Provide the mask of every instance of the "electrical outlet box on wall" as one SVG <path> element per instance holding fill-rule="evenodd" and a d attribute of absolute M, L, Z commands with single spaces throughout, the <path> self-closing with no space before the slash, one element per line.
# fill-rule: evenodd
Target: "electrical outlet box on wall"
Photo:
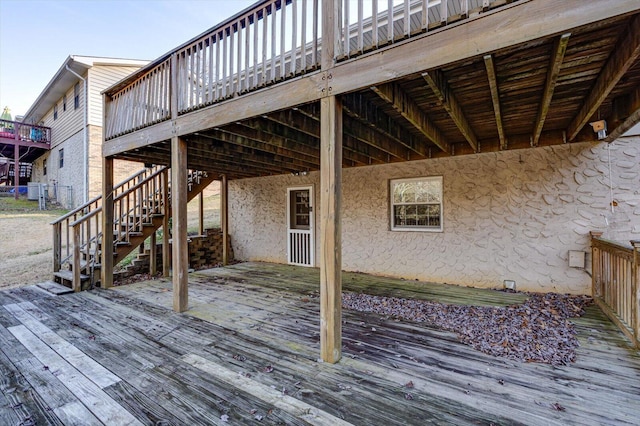
<path fill-rule="evenodd" d="M 569 267 L 578 268 L 584 268 L 585 264 L 586 252 L 582 251 L 570 250 L 569 253 Z"/>

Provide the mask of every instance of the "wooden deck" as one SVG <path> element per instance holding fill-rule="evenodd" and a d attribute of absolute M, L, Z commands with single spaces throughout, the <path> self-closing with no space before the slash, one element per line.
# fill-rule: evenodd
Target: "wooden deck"
<path fill-rule="evenodd" d="M 318 362 L 319 350 L 318 270 L 267 264 L 246 263 L 189 275 L 190 310 L 185 314 L 172 313 L 172 283 L 166 279 L 55 297 L 34 286 L 0 292 L 0 424 L 323 424 L 417 424 L 638 424 L 640 417 L 640 355 L 629 348 L 629 343 L 596 307 L 590 307 L 586 316 L 576 320 L 581 345 L 575 364 L 565 367 L 518 363 L 485 355 L 459 343 L 453 334 L 428 327 L 369 314 L 344 311 L 343 360 L 334 365 Z M 407 295 L 450 303 L 511 304 L 524 300 L 522 295 L 381 278 L 358 274 L 344 274 L 344 290 L 366 290 L 373 293 Z"/>

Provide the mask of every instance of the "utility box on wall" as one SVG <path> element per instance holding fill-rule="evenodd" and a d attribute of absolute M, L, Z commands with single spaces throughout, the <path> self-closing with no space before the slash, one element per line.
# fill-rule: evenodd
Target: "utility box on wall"
<path fill-rule="evenodd" d="M 585 268 L 585 264 L 586 252 L 582 251 L 570 250 L 569 253 L 569 267 L 578 268 Z"/>

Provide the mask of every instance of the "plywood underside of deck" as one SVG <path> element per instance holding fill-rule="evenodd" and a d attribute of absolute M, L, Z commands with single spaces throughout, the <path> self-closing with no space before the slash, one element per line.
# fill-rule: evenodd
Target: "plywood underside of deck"
<path fill-rule="evenodd" d="M 107 291 L 99 290 L 55 297 L 33 286 L 0 293 L 0 424 L 16 424 L 29 418 L 39 424 L 298 424 L 451 424 L 635 424 L 640 416 L 637 396 L 640 392 L 640 356 L 594 306 L 576 322 L 581 343 L 576 364 L 565 367 L 517 363 L 484 355 L 458 342 L 455 335 L 426 326 L 362 313 L 344 311 L 344 357 L 337 366 L 318 362 L 319 340 L 318 271 L 279 265 L 247 263 L 190 275 L 190 309 L 187 314 L 171 313 L 171 282 L 163 280 L 138 283 Z M 345 289 L 388 293 L 393 286 L 395 295 L 414 294 L 418 297 L 450 303 L 505 304 L 522 302 L 522 295 L 386 279 L 358 274 L 345 274 Z"/>

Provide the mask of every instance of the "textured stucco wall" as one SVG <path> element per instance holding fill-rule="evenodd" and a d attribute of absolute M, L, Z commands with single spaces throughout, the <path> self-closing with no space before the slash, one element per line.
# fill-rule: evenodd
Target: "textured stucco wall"
<path fill-rule="evenodd" d="M 568 267 L 568 250 L 589 251 L 589 230 L 605 231 L 604 237 L 625 242 L 640 238 L 640 137 L 621 139 L 610 145 L 585 143 L 348 169 L 343 170 L 343 269 L 400 277 L 483 287 L 501 287 L 503 279 L 515 279 L 520 290 L 590 293 L 590 278 L 585 271 Z M 307 184 L 315 184 L 316 222 L 319 203 L 319 174 L 312 173 L 307 176 L 279 176 L 230 182 L 230 230 L 237 259 L 286 262 L 286 187 Z M 440 233 L 416 232 L 393 232 L 389 230 L 389 179 L 443 175 L 444 195 L 444 231 Z M 613 198 L 618 204 L 613 213 L 610 206 L 609 153 L 613 173 L 611 179 Z"/>

